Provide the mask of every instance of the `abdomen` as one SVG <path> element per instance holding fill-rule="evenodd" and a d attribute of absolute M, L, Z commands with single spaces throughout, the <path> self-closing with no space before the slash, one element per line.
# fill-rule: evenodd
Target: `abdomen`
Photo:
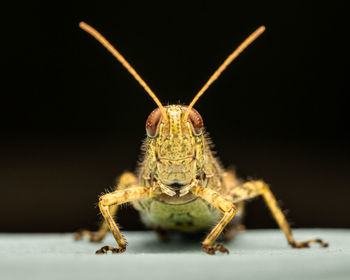
<path fill-rule="evenodd" d="M 212 227 L 214 225 L 220 220 L 221 214 L 218 210 L 208 205 L 206 202 L 199 198 L 197 198 L 191 201 L 180 204 L 170 204 L 155 198 L 150 198 L 148 199 L 144 199 L 134 202 L 133 205 L 140 213 L 141 218 L 145 225 L 151 228 L 155 228 L 170 229 L 188 232 L 195 231 Z"/>

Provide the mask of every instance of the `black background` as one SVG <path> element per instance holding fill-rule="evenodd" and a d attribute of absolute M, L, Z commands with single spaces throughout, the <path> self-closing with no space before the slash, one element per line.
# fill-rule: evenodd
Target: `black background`
<path fill-rule="evenodd" d="M 262 178 L 268 182 L 285 209 L 291 209 L 287 216 L 295 227 L 349 227 L 349 198 L 350 194 L 348 109 L 346 98 L 349 93 L 348 74 L 347 16 L 345 6 L 339 1 L 323 4 L 319 1 L 226 1 L 190 1 L 181 5 L 179 1 L 150 2 L 97 2 L 93 3 L 36 2 L 26 3 L 15 2 L 12 7 L 2 7 L 2 70 L 1 110 L 0 207 L 0 231 L 38 232 L 71 231 L 84 227 L 96 230 L 99 218 L 96 204 L 98 195 L 115 182 L 116 177 L 124 171 L 136 169 L 141 142 L 145 135 L 144 126 L 147 116 L 155 107 L 154 103 L 121 65 L 89 35 L 79 29 L 78 23 L 83 20 L 95 27 L 107 37 L 136 69 L 164 104 L 188 104 L 207 79 L 233 49 L 260 25 L 266 25 L 267 31 L 235 61 L 210 88 L 195 106 L 202 116 L 224 166 L 235 166 L 241 177 Z M 247 228 L 267 228 L 276 226 L 263 201 L 258 198 L 249 204 L 246 219 Z M 143 228 L 132 207 L 124 207 L 120 213 L 119 222 L 125 230 Z"/>

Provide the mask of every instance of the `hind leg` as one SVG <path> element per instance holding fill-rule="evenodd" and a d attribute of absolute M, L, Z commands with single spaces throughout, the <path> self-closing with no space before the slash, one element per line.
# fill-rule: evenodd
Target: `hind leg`
<path fill-rule="evenodd" d="M 232 240 L 238 233 L 243 231 L 245 230 L 245 226 L 243 225 L 244 209 L 244 202 L 242 201 L 236 204 L 237 208 L 237 211 L 235 216 L 230 223 L 226 226 L 224 231 L 222 235 L 222 240 L 227 241 Z M 232 197 L 230 194 L 234 188 L 238 187 L 242 184 L 241 180 L 237 178 L 235 171 L 231 169 L 232 170 L 228 170 L 222 175 L 224 187 L 224 192 L 228 194 L 227 198 L 232 201 Z"/>
<path fill-rule="evenodd" d="M 322 246 L 327 248 L 328 244 L 324 242 L 320 239 L 311 239 L 307 241 L 303 242 L 299 242 L 295 241 L 295 240 L 288 222 L 285 217 L 269 187 L 266 183 L 260 180 L 254 181 L 249 181 L 237 187 L 233 188 L 229 194 L 232 198 L 233 203 L 235 203 L 261 195 L 262 195 L 273 216 L 280 228 L 284 233 L 286 237 L 289 244 L 294 248 L 308 248 L 310 243 L 318 243 Z"/>
<path fill-rule="evenodd" d="M 109 230 L 108 224 L 107 223 L 105 219 L 104 219 L 101 224 L 97 232 L 95 233 L 85 229 L 77 231 L 74 235 L 74 239 L 76 240 L 80 240 L 81 238 L 85 236 L 89 237 L 91 242 L 101 242 L 104 238 Z M 132 173 L 128 172 L 124 172 L 120 177 L 117 184 L 115 188 L 115 190 L 122 190 L 128 188 L 137 184 L 137 180 L 136 176 Z M 115 216 L 117 212 L 118 208 L 118 205 L 113 205 L 109 207 L 109 209 L 111 216 Z"/>
<path fill-rule="evenodd" d="M 226 226 L 224 231 L 222 235 L 222 239 L 225 241 L 229 241 L 235 238 L 236 235 L 241 232 L 245 230 L 245 226 L 243 225 L 244 207 L 244 201 L 237 203 L 237 212 L 233 220 Z"/>

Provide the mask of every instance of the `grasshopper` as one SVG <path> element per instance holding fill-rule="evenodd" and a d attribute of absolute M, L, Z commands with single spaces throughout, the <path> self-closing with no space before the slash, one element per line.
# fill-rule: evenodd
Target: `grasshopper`
<path fill-rule="evenodd" d="M 113 218 L 119 205 L 130 202 L 140 213 L 141 218 L 146 226 L 157 231 L 161 239 L 165 238 L 168 231 L 173 230 L 185 232 L 191 232 L 212 229 L 202 243 L 202 250 L 206 253 L 214 255 L 217 250 L 224 253 L 229 251 L 221 244 L 213 244 L 218 237 L 223 231 L 223 240 L 231 240 L 241 226 L 242 215 L 244 210 L 244 201 L 262 195 L 265 201 L 277 223 L 285 235 L 289 244 L 294 248 L 308 248 L 310 243 L 318 243 L 325 248 L 329 245 L 320 239 L 313 239 L 303 242 L 295 241 L 290 227 L 285 217 L 268 185 L 263 180 L 252 180 L 244 182 L 238 178 L 233 170 L 224 170 L 211 151 L 208 138 L 205 134 L 203 120 L 200 115 L 193 107 L 199 98 L 237 56 L 258 37 L 264 32 L 265 27 L 261 26 L 243 41 L 227 58 L 209 79 L 188 106 L 176 105 L 163 106 L 154 93 L 134 69 L 116 49 L 96 30 L 82 21 L 79 26 L 91 35 L 103 45 L 130 73 L 153 99 L 158 106 L 148 117 L 146 123 L 147 137 L 144 144 L 145 154 L 137 175 L 126 171 L 121 175 L 114 191 L 103 195 L 99 197 L 99 208 L 105 220 L 96 234 L 85 230 L 75 233 L 76 241 L 83 236 L 90 236 L 90 241 L 100 243 L 110 229 L 118 245 L 117 247 L 105 246 L 95 252 L 101 254 L 109 252 L 121 253 L 126 251 L 127 243 Z"/>

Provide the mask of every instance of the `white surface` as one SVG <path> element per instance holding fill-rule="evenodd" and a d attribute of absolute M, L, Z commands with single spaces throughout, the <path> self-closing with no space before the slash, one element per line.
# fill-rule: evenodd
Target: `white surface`
<path fill-rule="evenodd" d="M 293 230 L 297 241 L 303 241 L 310 238 L 319 237 L 330 243 L 329 248 L 322 248 L 317 244 L 312 245 L 312 249 L 292 249 L 286 243 L 283 233 L 279 230 L 250 230 L 238 235 L 234 241 L 224 244 L 230 251 L 229 255 L 218 253 L 214 256 L 207 255 L 201 251 L 201 246 L 197 241 L 185 240 L 175 236 L 169 243 L 162 243 L 158 241 L 154 232 L 125 232 L 125 236 L 129 244 L 127 251 L 120 255 L 97 255 L 93 253 L 103 245 L 116 245 L 111 234 L 101 244 L 90 243 L 85 240 L 74 242 L 72 234 L 0 234 L 0 279 L 112 279 L 175 279 L 179 280 L 188 279 L 270 279 L 350 279 L 350 230 L 308 229 Z"/>

